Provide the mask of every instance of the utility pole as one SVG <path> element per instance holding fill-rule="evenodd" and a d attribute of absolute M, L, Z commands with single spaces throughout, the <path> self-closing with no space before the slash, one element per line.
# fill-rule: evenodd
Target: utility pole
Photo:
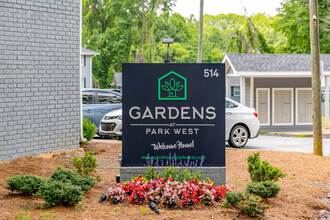
<path fill-rule="evenodd" d="M 321 109 L 321 91 L 320 68 L 320 57 L 319 34 L 318 10 L 318 0 L 309 0 L 310 12 L 310 35 L 311 57 L 311 61 L 312 83 L 312 94 L 313 116 L 313 146 L 314 144 L 313 150 L 314 154 L 322 156 L 322 132 Z"/>
<path fill-rule="evenodd" d="M 200 0 L 200 11 L 199 28 L 199 32 L 198 49 L 198 54 L 197 63 L 202 63 L 202 58 L 203 42 L 203 10 L 204 0 Z"/>

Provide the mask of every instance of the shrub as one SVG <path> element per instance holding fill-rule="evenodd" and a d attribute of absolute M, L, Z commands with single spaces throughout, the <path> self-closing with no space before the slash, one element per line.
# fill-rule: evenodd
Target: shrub
<path fill-rule="evenodd" d="M 46 178 L 30 175 L 19 175 L 7 179 L 7 182 L 8 186 L 4 188 L 6 188 L 12 191 L 12 192 L 16 191 L 20 192 L 25 195 L 31 195 L 37 193 L 41 185 L 42 185 L 46 182 Z"/>
<path fill-rule="evenodd" d="M 58 181 L 52 180 L 54 181 L 49 181 L 40 187 L 40 189 L 38 193 L 38 196 L 44 198 L 45 201 L 50 205 L 60 205 L 69 206 L 77 203 L 82 200 L 82 194 L 84 193 L 80 186 L 74 185 L 69 182 L 64 182 Z"/>
<path fill-rule="evenodd" d="M 184 168 L 186 169 L 181 169 L 174 167 L 169 167 L 165 168 L 165 170 L 161 172 L 156 170 L 152 167 L 149 166 L 146 171 L 144 175 L 147 180 L 153 179 L 157 179 L 160 177 L 166 180 L 169 178 L 173 178 L 173 181 L 189 181 L 195 179 L 200 180 L 202 175 L 201 171 L 199 170 L 191 170 Z"/>
<path fill-rule="evenodd" d="M 282 178 L 286 176 L 286 174 L 284 174 L 280 168 L 277 168 L 270 165 L 268 161 L 263 161 L 261 162 L 259 153 L 254 153 L 254 155 L 250 155 L 247 159 L 248 163 L 248 171 L 250 174 L 251 180 L 254 182 L 260 182 L 270 180 L 275 182 L 279 180 L 279 178 Z"/>
<path fill-rule="evenodd" d="M 226 196 L 225 195 L 226 201 L 222 204 L 226 207 L 233 207 L 239 209 L 241 213 L 245 214 L 251 217 L 255 217 L 259 215 L 262 215 L 265 209 L 269 208 L 269 206 L 262 206 L 259 204 L 261 200 L 261 198 L 257 196 L 250 196 L 249 194 L 243 195 L 243 193 L 241 192 L 228 192 Z"/>
<path fill-rule="evenodd" d="M 251 217 L 255 217 L 264 213 L 264 210 L 269 208 L 269 206 L 263 206 L 259 205 L 261 198 L 256 196 L 257 197 L 251 197 L 249 196 L 248 198 L 238 205 L 239 208 L 242 213 L 247 215 Z"/>
<path fill-rule="evenodd" d="M 96 159 L 94 157 L 94 152 L 88 151 L 90 152 L 85 153 L 84 157 L 81 158 L 77 157 L 77 156 L 72 159 L 73 166 L 76 168 L 76 172 L 83 176 L 89 175 L 91 176 L 95 176 L 96 171 L 96 167 L 99 165 L 96 163 Z"/>
<path fill-rule="evenodd" d="M 247 185 L 246 192 L 246 193 L 250 194 L 254 194 L 259 196 L 263 198 L 268 198 L 277 197 L 278 194 L 280 190 L 281 189 L 279 185 L 271 181 L 267 181 L 263 182 L 253 182 Z"/>
<path fill-rule="evenodd" d="M 83 118 L 83 137 L 87 139 L 88 140 L 92 140 L 97 131 L 96 128 L 95 124 L 91 123 L 91 121 L 89 119 L 85 118 Z"/>
<path fill-rule="evenodd" d="M 89 176 L 82 176 L 79 174 L 70 170 L 65 170 L 63 169 L 59 166 L 52 174 L 49 180 L 50 181 L 57 181 L 65 183 L 68 183 L 77 186 L 79 186 L 83 192 L 86 192 L 87 191 L 95 185 L 95 182 L 93 178 Z"/>
<path fill-rule="evenodd" d="M 242 192 L 227 192 L 226 196 L 225 197 L 226 200 L 225 201 L 223 204 L 225 207 L 230 207 L 230 206 L 234 207 L 235 206 L 240 202 L 246 199 L 243 194 Z"/>

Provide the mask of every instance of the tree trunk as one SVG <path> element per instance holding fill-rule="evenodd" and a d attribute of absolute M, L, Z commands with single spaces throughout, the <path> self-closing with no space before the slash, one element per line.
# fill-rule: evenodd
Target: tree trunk
<path fill-rule="evenodd" d="M 318 4 L 317 0 L 310 0 L 310 34 L 311 56 L 311 60 L 312 82 L 312 93 L 313 115 L 313 141 L 314 149 L 313 147 L 314 154 L 322 156 L 322 132 L 321 109 L 321 90 L 320 85 L 321 87 L 320 74 L 320 56 L 319 35 L 318 12 Z"/>

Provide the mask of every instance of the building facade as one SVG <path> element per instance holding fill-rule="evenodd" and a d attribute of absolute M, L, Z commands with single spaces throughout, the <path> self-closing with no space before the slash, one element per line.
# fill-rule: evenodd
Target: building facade
<path fill-rule="evenodd" d="M 81 62 L 82 80 L 82 88 L 93 88 L 92 66 L 92 58 L 95 56 L 101 54 L 99 53 L 82 47 L 81 56 Z"/>
<path fill-rule="evenodd" d="M 262 131 L 288 131 L 293 130 L 297 131 L 301 130 L 305 131 L 312 130 L 312 90 L 310 56 L 309 54 L 226 54 L 223 61 L 226 65 L 227 92 L 226 93 L 227 97 L 231 98 L 249 107 L 257 109 Z M 323 71 L 324 75 L 330 75 L 330 54 L 321 54 L 321 60 L 323 64 Z"/>
<path fill-rule="evenodd" d="M 53 0 L 49 1 L 41 0 L 0 0 L 0 7 L 0 131 L 0 160 L 2 161 L 26 155 L 34 155 L 57 150 L 78 148 L 81 130 L 80 95 L 80 12 L 81 0 Z"/>

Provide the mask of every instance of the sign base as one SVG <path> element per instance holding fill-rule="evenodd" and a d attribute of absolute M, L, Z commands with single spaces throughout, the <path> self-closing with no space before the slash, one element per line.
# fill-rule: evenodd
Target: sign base
<path fill-rule="evenodd" d="M 225 185 L 226 183 L 226 167 L 201 167 L 200 169 L 202 173 L 202 179 L 205 180 L 208 176 L 212 182 L 218 186 Z M 146 167 L 121 167 L 120 170 L 120 182 L 131 181 L 131 177 L 136 177 L 142 174 L 144 174 L 147 169 Z M 164 171 L 165 167 L 153 167 L 155 170 Z M 193 167 L 187 167 L 187 169 L 190 170 L 195 170 L 195 168 Z M 186 167 L 176 167 L 179 169 L 185 169 Z"/>

